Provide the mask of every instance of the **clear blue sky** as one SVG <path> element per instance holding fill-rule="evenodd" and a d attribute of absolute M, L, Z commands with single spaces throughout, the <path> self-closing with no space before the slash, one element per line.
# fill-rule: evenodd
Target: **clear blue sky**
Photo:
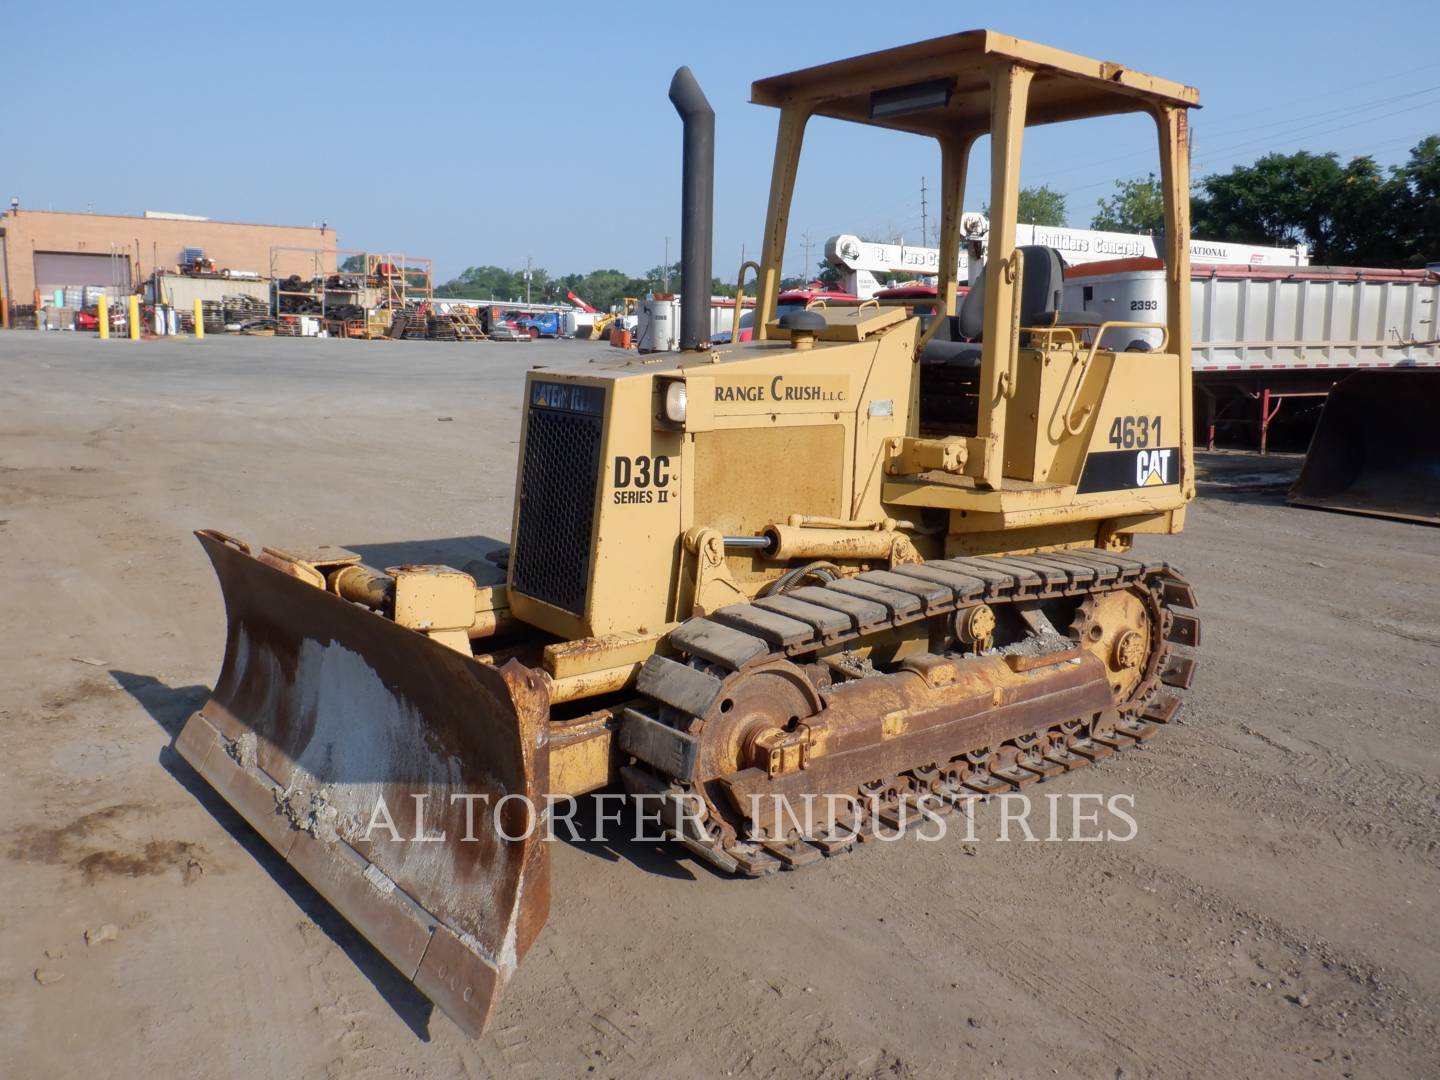
<path fill-rule="evenodd" d="M 1221 170 L 1269 151 L 1330 150 L 1397 163 L 1420 136 L 1440 130 L 1439 7 L 1430 2 L 1327 0 L 1297 2 L 945 4 L 679 4 L 655 6 L 547 3 L 525 5 L 265 2 L 137 3 L 9 4 L 0 31 L 7 42 L 0 83 L 9 118 L 0 151 L 0 200 L 17 194 L 28 207 L 130 213 L 159 208 L 232 220 L 304 224 L 329 220 L 343 246 L 432 257 L 440 280 L 474 263 L 521 267 L 528 256 L 553 273 L 612 267 L 637 274 L 678 252 L 680 126 L 665 94 L 675 66 L 689 63 L 717 111 L 716 274 L 730 279 L 744 244 L 753 255 L 762 224 L 777 113 L 747 103 L 752 79 L 981 25 L 1197 85 L 1204 109 L 1193 117 L 1195 175 Z M 920 238 L 920 177 L 935 181 L 939 159 L 927 141 L 819 120 L 811 125 L 793 213 L 786 272 L 801 273 L 803 235 L 810 234 L 812 264 L 825 237 L 841 231 Z M 1027 142 L 1026 179 L 1067 193 L 1071 224 L 1084 225 L 1114 179 L 1154 169 L 1152 128 L 1134 117 L 1037 130 Z M 978 210 L 986 195 L 973 183 L 966 207 Z"/>

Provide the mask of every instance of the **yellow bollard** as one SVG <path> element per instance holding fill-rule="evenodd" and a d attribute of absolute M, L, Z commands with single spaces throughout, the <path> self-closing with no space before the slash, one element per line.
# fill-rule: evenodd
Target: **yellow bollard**
<path fill-rule="evenodd" d="M 137 342 L 140 338 L 140 308 L 138 295 L 133 294 L 128 297 L 128 335 L 130 340 Z"/>
<path fill-rule="evenodd" d="M 100 340 L 108 340 L 109 334 L 108 297 L 102 293 L 97 302 L 97 319 L 99 336 Z"/>
<path fill-rule="evenodd" d="M 194 302 L 194 335 L 196 339 L 203 339 L 204 335 L 202 304 L 201 299 L 196 298 Z"/>

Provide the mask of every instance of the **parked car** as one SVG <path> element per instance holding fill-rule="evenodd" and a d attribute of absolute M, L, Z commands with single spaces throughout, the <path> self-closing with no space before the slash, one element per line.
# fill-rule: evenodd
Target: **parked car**
<path fill-rule="evenodd" d="M 516 327 L 522 331 L 526 332 L 530 338 L 547 337 L 557 338 L 563 336 L 564 326 L 564 320 L 561 314 L 557 312 L 541 312 L 516 320 Z"/>

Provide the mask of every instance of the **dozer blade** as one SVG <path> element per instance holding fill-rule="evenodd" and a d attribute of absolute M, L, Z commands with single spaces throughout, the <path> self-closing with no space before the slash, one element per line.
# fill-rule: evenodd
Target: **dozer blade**
<path fill-rule="evenodd" d="M 245 546 L 214 532 L 197 533 L 219 576 L 229 625 L 223 668 L 211 698 L 176 737 L 176 749 L 294 868 L 429 998 L 471 1036 L 480 1035 L 496 999 L 548 916 L 549 864 L 540 824 L 549 766 L 543 741 L 549 695 L 531 670 L 513 661 L 497 670 L 258 561 Z"/>
<path fill-rule="evenodd" d="M 1435 436 L 1435 418 L 1440 415 L 1440 370 L 1365 371 L 1348 376 L 1330 390 L 1298 479 L 1287 497 L 1292 504 L 1440 525 L 1440 443 Z"/>

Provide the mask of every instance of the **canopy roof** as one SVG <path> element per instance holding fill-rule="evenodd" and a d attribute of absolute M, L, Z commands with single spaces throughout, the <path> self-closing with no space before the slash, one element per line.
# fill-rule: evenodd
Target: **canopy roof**
<path fill-rule="evenodd" d="M 754 82 L 751 101 L 776 107 L 799 105 L 818 115 L 931 136 L 989 129 L 991 89 L 986 70 L 997 62 L 1010 61 L 1033 69 L 1026 124 L 1041 124 L 1088 117 L 1139 111 L 1155 105 L 1198 107 L 1197 89 L 1141 73 L 1112 62 L 1098 61 L 987 30 L 974 30 L 864 55 Z M 871 98 L 880 91 L 882 101 Z"/>

